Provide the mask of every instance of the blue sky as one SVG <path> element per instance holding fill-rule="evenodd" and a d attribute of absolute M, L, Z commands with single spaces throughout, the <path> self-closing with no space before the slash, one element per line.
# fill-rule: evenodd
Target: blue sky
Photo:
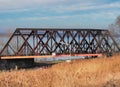
<path fill-rule="evenodd" d="M 0 31 L 15 30 L 15 28 L 22 27 L 31 27 L 40 28 L 47 27 L 70 28 L 108 28 L 108 27 L 110 24 L 115 22 L 116 18 L 116 17 L 120 15 L 120 0 L 0 0 Z"/>

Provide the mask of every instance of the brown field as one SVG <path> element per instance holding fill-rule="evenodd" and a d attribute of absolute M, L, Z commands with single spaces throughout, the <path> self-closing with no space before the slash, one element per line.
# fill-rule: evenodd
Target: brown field
<path fill-rule="evenodd" d="M 0 87 L 120 87 L 120 55 L 116 55 L 110 58 L 105 58 L 87 59 L 75 60 L 70 63 L 65 62 L 54 65 L 52 67 L 48 68 L 42 68 L 26 70 L 22 70 L 16 71 L 18 70 L 6 71 L 1 71 L 0 74 Z"/>

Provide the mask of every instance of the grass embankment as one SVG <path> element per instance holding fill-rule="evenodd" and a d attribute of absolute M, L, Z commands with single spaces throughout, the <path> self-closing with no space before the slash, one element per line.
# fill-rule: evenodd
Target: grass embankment
<path fill-rule="evenodd" d="M 4 71 L 0 72 L 0 87 L 120 87 L 120 55 L 116 55 L 116 56 L 109 58 L 105 58 L 87 59 L 76 60 L 69 63 L 65 62 L 54 65 L 52 67 L 44 69 L 38 68 L 40 69 L 23 70 L 15 71 L 15 70 L 8 72 L 10 71 Z"/>

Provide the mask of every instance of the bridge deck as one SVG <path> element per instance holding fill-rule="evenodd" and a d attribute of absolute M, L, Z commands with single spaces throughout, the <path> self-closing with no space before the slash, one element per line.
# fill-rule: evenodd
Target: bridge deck
<path fill-rule="evenodd" d="M 72 55 L 68 54 L 64 54 L 62 55 L 44 55 L 30 56 L 5 56 L 0 58 L 3 59 L 24 59 L 37 58 L 51 58 L 64 57 L 76 56 L 80 57 L 79 56 L 87 57 L 86 56 L 90 57 L 88 56 L 94 56 L 92 57 L 97 56 L 99 57 L 103 55 L 101 54 L 76 54 Z"/>

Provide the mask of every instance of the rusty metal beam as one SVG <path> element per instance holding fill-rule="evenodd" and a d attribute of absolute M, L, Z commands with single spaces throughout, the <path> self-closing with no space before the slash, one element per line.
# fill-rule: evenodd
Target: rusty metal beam
<path fill-rule="evenodd" d="M 96 29 L 61 29 L 53 28 L 55 29 L 49 28 L 28 28 L 17 28 L 6 44 L 1 51 L 0 54 L 1 57 L 10 56 L 25 56 L 42 55 L 51 55 L 52 53 L 63 54 L 83 54 L 89 53 L 87 54 L 94 53 L 112 53 L 119 52 L 120 50 L 119 46 L 117 44 L 112 36 L 108 30 Z"/>

